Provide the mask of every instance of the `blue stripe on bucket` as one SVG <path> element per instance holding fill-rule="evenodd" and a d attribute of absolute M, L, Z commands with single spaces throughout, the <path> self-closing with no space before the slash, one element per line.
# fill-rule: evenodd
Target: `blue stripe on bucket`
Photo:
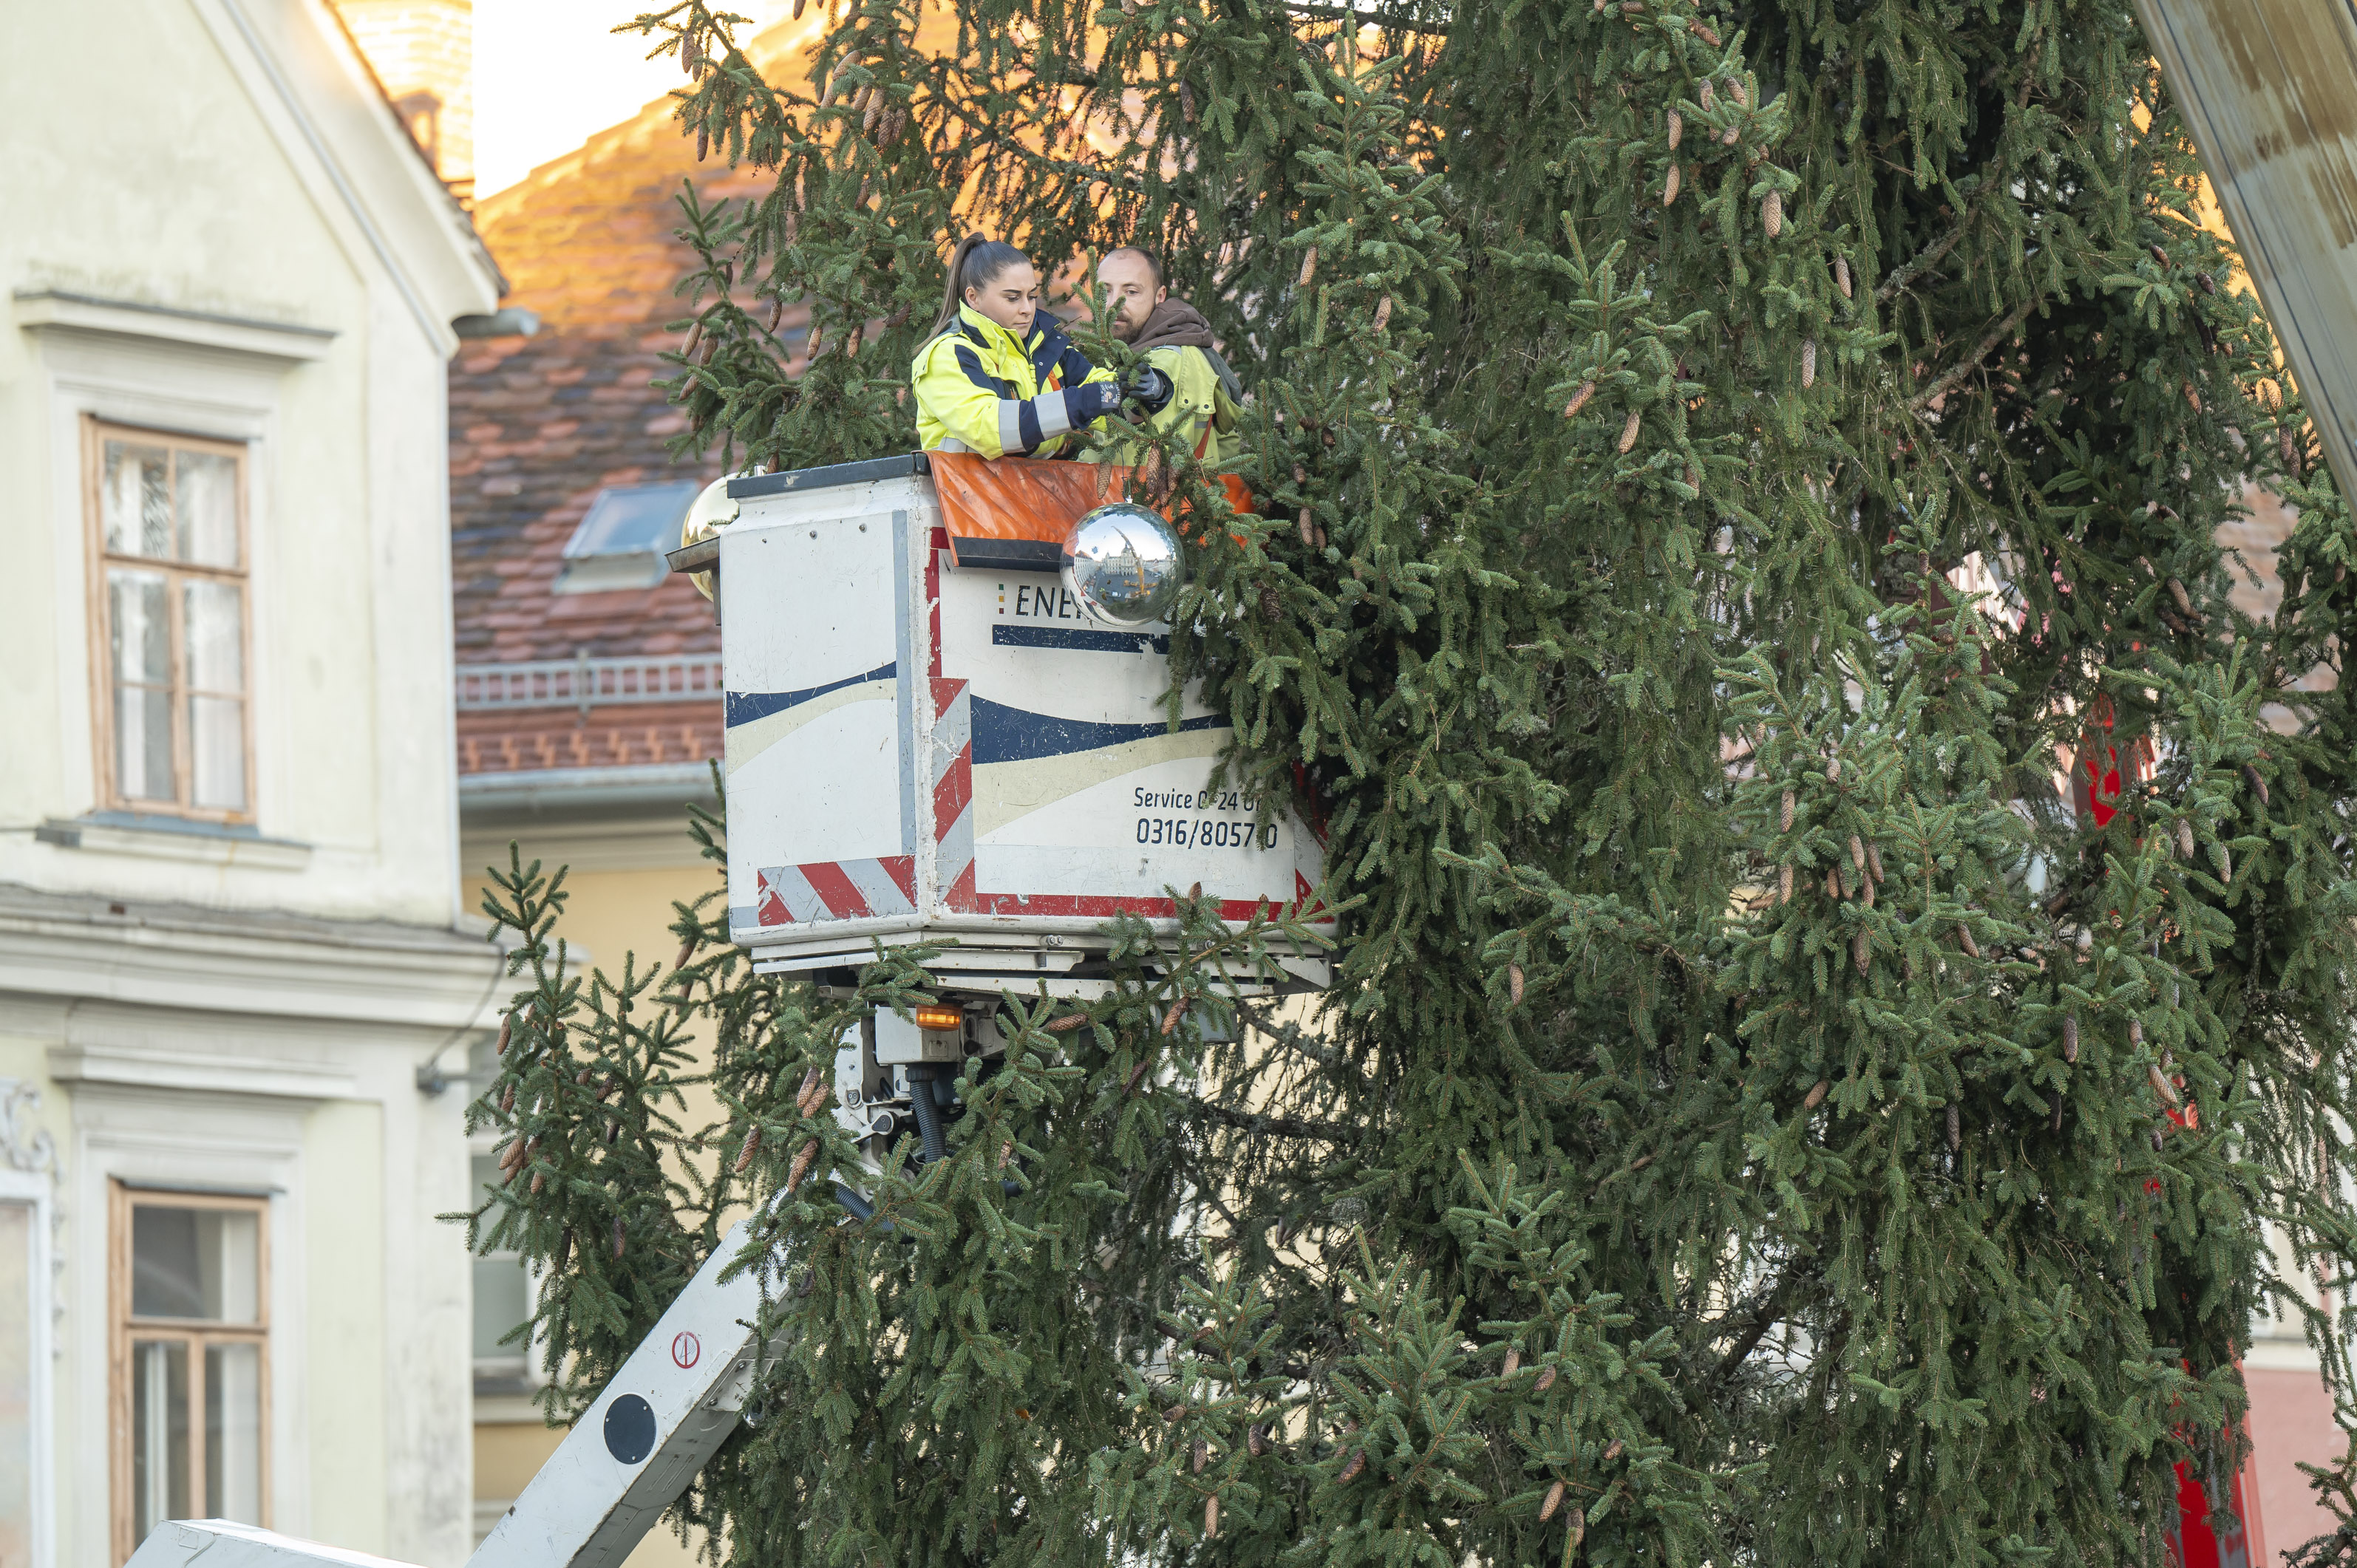
<path fill-rule="evenodd" d="M 846 688 L 896 678 L 897 661 L 855 676 L 807 689 L 780 693 L 744 693 L 729 692 L 725 693 L 725 725 L 731 727 L 753 721 Z"/>

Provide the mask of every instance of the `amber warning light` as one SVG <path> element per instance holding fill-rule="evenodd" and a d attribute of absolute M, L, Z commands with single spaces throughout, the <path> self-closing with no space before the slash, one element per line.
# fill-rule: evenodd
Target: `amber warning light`
<path fill-rule="evenodd" d="M 963 1027 L 963 1013 L 959 1007 L 942 1005 L 922 1005 L 914 1009 L 914 1019 L 920 1028 L 930 1030 L 957 1030 Z"/>

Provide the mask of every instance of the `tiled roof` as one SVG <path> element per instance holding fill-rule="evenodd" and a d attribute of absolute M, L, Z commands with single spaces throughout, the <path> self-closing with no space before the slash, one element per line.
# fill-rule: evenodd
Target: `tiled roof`
<path fill-rule="evenodd" d="M 651 383 L 673 371 L 658 356 L 679 341 L 663 325 L 684 313 L 673 287 L 693 264 L 693 252 L 673 237 L 682 179 L 694 179 L 707 198 L 759 193 L 767 177 L 695 159 L 692 140 L 681 136 L 670 100 L 662 100 L 477 206 L 476 222 L 511 285 L 503 304 L 538 314 L 538 334 L 465 341 L 450 370 L 450 474 L 456 657 L 461 664 L 716 650 L 718 636 L 710 607 L 684 579 L 667 579 L 651 589 L 554 596 L 561 552 L 600 488 L 717 477 L 716 462 L 673 463 L 666 446 L 684 422 Z M 721 725 L 716 703 L 465 713 L 459 726 L 462 773 L 695 760 L 717 755 Z M 784 59 L 823 22 L 816 16 L 767 32 L 748 52 L 764 62 Z M 803 325 L 791 311 L 780 328 L 790 342 Z"/>
<path fill-rule="evenodd" d="M 457 720 L 460 775 L 702 762 L 721 755 L 722 713 L 718 703 L 666 703 L 597 707 L 584 718 L 572 707 L 461 713 Z"/>

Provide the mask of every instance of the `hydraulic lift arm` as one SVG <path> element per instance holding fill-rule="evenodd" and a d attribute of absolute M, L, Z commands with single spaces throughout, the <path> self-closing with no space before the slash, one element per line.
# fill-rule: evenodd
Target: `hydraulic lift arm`
<path fill-rule="evenodd" d="M 2344 495 L 2357 486 L 2357 7 L 2349 0 L 2136 0 L 2136 9 L 2285 353 Z"/>
<path fill-rule="evenodd" d="M 748 1219 L 731 1230 L 478 1548 L 468 1568 L 617 1568 L 736 1427 L 761 1358 L 755 1333 L 764 1275 L 775 1282 L 783 1259 L 775 1257 L 725 1282 L 721 1276 L 745 1248 Z M 205 1554 L 205 1568 L 409 1568 L 400 1564 L 221 1520 L 167 1522 L 154 1530 L 130 1559 L 130 1568 L 179 1568 Z"/>

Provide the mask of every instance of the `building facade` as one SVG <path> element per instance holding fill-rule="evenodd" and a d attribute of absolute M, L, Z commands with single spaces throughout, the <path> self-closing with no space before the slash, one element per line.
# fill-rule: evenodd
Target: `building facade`
<path fill-rule="evenodd" d="M 465 1197 L 464 1097 L 446 1082 L 495 985 L 498 957 L 461 918 L 450 684 L 446 395 L 455 320 L 496 308 L 498 273 L 336 14 L 318 0 L 92 0 L 12 12 L 0 86 L 9 156 L 0 163 L 0 510 L 11 562 L 0 591 L 0 1562 L 37 1568 L 112 1568 L 159 1519 L 216 1514 L 439 1568 L 468 1550 L 468 1267 L 455 1229 L 436 1219 Z M 92 113 L 85 74 L 62 68 L 103 43 L 106 107 Z"/>

